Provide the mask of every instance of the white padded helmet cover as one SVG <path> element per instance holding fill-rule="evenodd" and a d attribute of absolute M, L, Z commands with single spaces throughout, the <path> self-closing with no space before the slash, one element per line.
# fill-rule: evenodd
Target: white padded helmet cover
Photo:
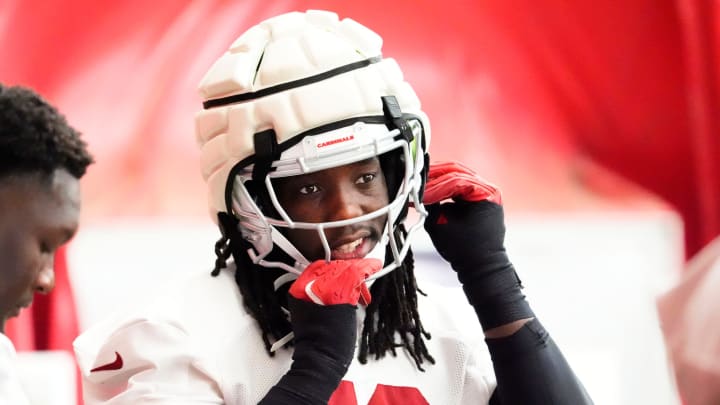
<path fill-rule="evenodd" d="M 429 144 L 430 131 L 428 121 L 412 88 L 404 79 L 400 68 L 393 59 L 381 59 L 382 39 L 376 33 L 348 18 L 340 20 L 335 13 L 320 11 L 307 11 L 284 14 L 267 20 L 251 28 L 239 37 L 213 65 L 203 78 L 199 87 L 205 101 L 250 93 L 261 94 L 265 89 L 324 73 L 340 67 L 374 58 L 374 62 L 366 66 L 310 83 L 231 104 L 209 108 L 198 113 L 196 117 L 196 136 L 202 150 L 202 174 L 209 187 L 209 208 L 212 219 L 217 221 L 217 212 L 228 212 L 225 189 L 233 184 L 228 178 L 230 172 L 237 163 L 255 154 L 253 134 L 273 128 L 280 144 L 309 129 L 348 118 L 383 114 L 382 96 L 395 96 L 403 112 L 412 114 L 420 118 L 424 131 L 425 145 Z"/>

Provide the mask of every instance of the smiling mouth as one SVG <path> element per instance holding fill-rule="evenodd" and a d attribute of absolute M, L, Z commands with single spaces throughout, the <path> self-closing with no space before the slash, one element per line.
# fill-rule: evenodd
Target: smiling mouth
<path fill-rule="evenodd" d="M 363 237 L 338 246 L 331 250 L 331 260 L 345 260 L 362 258 L 370 252 L 374 244 L 370 238 Z"/>
<path fill-rule="evenodd" d="M 352 252 L 363 242 L 364 238 L 360 238 L 356 240 L 348 243 L 347 243 L 336 248 L 333 250 L 341 253 L 348 253 Z"/>

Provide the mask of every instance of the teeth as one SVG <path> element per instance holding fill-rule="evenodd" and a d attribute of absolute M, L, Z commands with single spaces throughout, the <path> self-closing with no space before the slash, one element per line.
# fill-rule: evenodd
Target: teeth
<path fill-rule="evenodd" d="M 336 252 L 341 253 L 350 253 L 354 251 L 362 242 L 364 238 L 361 238 L 346 244 L 340 246 L 334 249 Z"/>

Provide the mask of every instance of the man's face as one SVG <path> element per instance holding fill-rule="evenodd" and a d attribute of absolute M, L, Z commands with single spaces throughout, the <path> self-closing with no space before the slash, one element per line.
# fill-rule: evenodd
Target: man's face
<path fill-rule="evenodd" d="M 363 161 L 304 175 L 278 179 L 273 182 L 279 202 L 293 221 L 316 223 L 338 221 L 357 217 L 378 210 L 388 204 L 388 193 L 385 179 L 378 158 L 374 158 Z M 327 228 L 325 231 L 333 260 L 361 258 L 368 254 L 377 243 L 384 229 L 387 216 L 384 215 L 368 221 L 339 228 Z M 281 229 L 290 242 L 310 261 L 318 260 L 325 257 L 325 251 L 316 230 Z"/>
<path fill-rule="evenodd" d="M 52 175 L 49 181 L 38 174 L 26 174 L 0 179 L 0 332 L 4 332 L 4 328 L 6 320 L 19 314 L 20 310 L 31 303 L 35 292 L 46 294 L 54 288 L 54 273 L 53 268 L 55 251 L 72 237 L 77 230 L 80 204 L 79 181 L 64 169 L 58 169 Z"/>

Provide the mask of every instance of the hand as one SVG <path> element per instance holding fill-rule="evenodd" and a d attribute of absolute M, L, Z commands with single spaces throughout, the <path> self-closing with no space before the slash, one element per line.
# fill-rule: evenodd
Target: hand
<path fill-rule="evenodd" d="M 295 348 L 291 368 L 262 400 L 260 405 L 295 404 L 312 404 L 327 403 L 332 393 L 336 390 L 352 361 L 357 339 L 356 306 L 359 301 L 367 304 L 372 299 L 364 280 L 382 268 L 382 263 L 376 259 L 331 260 L 329 263 L 321 259 L 310 264 L 293 284 L 289 290 L 288 306 L 294 337 Z"/>
<path fill-rule="evenodd" d="M 506 254 L 504 245 L 505 229 L 502 199 L 498 188 L 480 177 L 463 165 L 453 162 L 430 165 L 423 201 L 429 214 L 425 222 L 425 227 L 437 251 L 456 271 L 468 299 L 475 309 L 485 331 L 520 319 L 531 318 L 533 314 L 520 291 L 521 284 Z"/>
<path fill-rule="evenodd" d="M 290 288 L 290 294 L 295 298 L 316 303 L 320 305 L 348 304 L 355 305 L 359 302 L 364 305 L 368 305 L 372 299 L 365 280 L 382 268 L 382 261 L 375 259 L 353 259 L 351 260 L 335 260 L 328 262 L 321 260 L 315 261 L 308 266 Z"/>
<path fill-rule="evenodd" d="M 434 245 L 442 257 L 457 271 L 461 282 L 473 272 L 498 253 L 504 254 L 504 240 L 505 232 L 503 208 L 500 204 L 502 199 L 498 188 L 480 177 L 468 168 L 458 163 L 450 162 L 430 165 L 423 201 L 429 214 L 424 225 Z"/>
<path fill-rule="evenodd" d="M 477 202 L 485 200 L 502 205 L 502 199 L 500 190 L 494 185 L 480 177 L 470 169 L 463 165 L 457 162 L 444 162 L 430 165 L 427 181 L 423 197 L 423 204 L 428 205 L 435 204 L 447 199 L 460 200 L 470 202 Z"/>

